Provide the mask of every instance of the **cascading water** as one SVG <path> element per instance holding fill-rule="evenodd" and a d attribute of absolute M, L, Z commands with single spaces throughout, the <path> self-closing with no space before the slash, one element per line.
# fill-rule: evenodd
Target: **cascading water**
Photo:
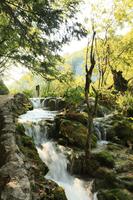
<path fill-rule="evenodd" d="M 30 99 L 32 103 L 34 108 L 41 108 L 41 99 L 39 98 L 32 98 Z"/>
<path fill-rule="evenodd" d="M 29 111 L 25 114 L 20 116 L 19 121 L 19 122 L 24 124 L 26 134 L 34 138 L 34 139 L 39 155 L 43 162 L 45 162 L 49 169 L 49 171 L 46 176 L 47 179 L 50 179 L 56 182 L 61 186 L 64 188 L 66 195 L 68 200 L 97 200 L 97 195 L 91 193 L 91 182 L 90 184 L 72 176 L 68 173 L 67 168 L 68 161 L 65 155 L 61 150 L 56 143 L 48 139 L 47 134 L 47 125 L 45 125 L 45 129 L 42 133 L 40 126 L 43 122 L 43 126 L 45 124 L 44 122 L 48 120 L 54 120 L 55 115 L 56 117 L 56 112 L 44 110 L 39 108 L 40 104 L 40 101 L 35 101 L 35 98 L 34 101 L 35 102 L 39 104 L 32 104 L 35 105 L 35 109 L 31 111 Z"/>

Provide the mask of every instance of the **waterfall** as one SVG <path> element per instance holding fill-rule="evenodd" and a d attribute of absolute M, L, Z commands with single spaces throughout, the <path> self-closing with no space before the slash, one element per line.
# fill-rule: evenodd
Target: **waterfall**
<path fill-rule="evenodd" d="M 41 99 L 39 98 L 30 98 L 30 99 L 32 103 L 34 108 L 41 108 Z"/>
<path fill-rule="evenodd" d="M 70 175 L 68 171 L 67 170 L 68 161 L 63 151 L 63 149 L 61 150 L 57 144 L 53 141 L 48 139 L 47 125 L 44 124 L 45 120 L 54 120 L 54 116 L 55 117 L 57 112 L 40 109 L 39 106 L 40 105 L 38 99 L 36 102 L 34 99 L 35 105 L 35 109 L 31 111 L 29 111 L 25 114 L 20 116 L 19 121 L 19 122 L 24 124 L 25 129 L 25 133 L 31 137 L 33 137 L 38 152 L 40 157 L 45 164 L 47 165 L 49 170 L 45 178 L 50 179 L 54 181 L 59 185 L 64 188 L 66 196 L 68 200 L 97 200 L 97 195 L 91 193 L 91 183 L 86 182 L 74 177 L 74 176 Z M 45 127 L 44 131 L 42 133 L 40 126 L 42 122 Z"/>
<path fill-rule="evenodd" d="M 103 144 L 104 143 L 109 143 L 107 142 L 107 138 L 106 134 L 107 136 L 107 131 L 105 125 L 104 127 L 104 123 L 106 116 L 104 117 L 98 118 L 94 118 L 93 124 L 94 122 L 94 128 L 98 138 L 99 142 L 99 143 Z"/>

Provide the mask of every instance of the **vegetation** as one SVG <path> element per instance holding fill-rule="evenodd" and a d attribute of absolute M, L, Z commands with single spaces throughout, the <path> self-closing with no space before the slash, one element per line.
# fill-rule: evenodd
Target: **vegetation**
<path fill-rule="evenodd" d="M 55 1 L 40 0 L 34 1 L 27 0 L 29 1 L 21 0 L 23 1 L 2 0 L 0 3 L 0 9 L 1 13 L 0 18 L 0 36 L 1 34 L 0 43 L 1 47 L 0 54 L 0 72 L 2 73 L 8 65 L 11 65 L 15 62 L 17 65 L 18 63 L 39 74 L 46 78 L 49 74 L 50 75 L 57 78 L 57 72 L 58 70 L 55 66 L 57 62 L 62 61 L 58 53 L 61 49 L 62 45 L 67 42 L 70 41 L 71 37 L 77 37 L 79 38 L 86 35 L 86 32 L 80 23 L 76 20 L 75 13 L 78 12 L 80 0 L 72 1 L 71 0 L 65 1 L 63 0 L 59 2 Z M 59 74 L 57 79 L 61 79 L 61 75 Z M 63 34 L 62 29 L 64 29 Z"/>
<path fill-rule="evenodd" d="M 28 97 L 37 97 L 36 86 L 40 86 L 40 97 L 47 97 L 47 107 L 52 110 L 56 110 L 57 106 L 57 99 L 60 104 L 60 112 L 55 121 L 52 132 L 56 129 L 54 136 L 50 133 L 49 137 L 53 137 L 60 144 L 72 149 L 73 155 L 66 154 L 72 162 L 70 171 L 78 175 L 84 175 L 88 178 L 95 178 L 95 185 L 98 195 L 98 200 L 112 200 L 133 199 L 132 189 L 133 183 L 133 163 L 133 100 L 133 15 L 133 0 L 113 0 L 109 6 L 105 0 L 89 1 L 88 7 L 90 13 L 82 24 L 78 14 L 83 2 L 82 0 L 61 0 L 57 2 L 56 0 L 38 0 L 34 1 L 30 0 L 0 0 L 0 67 L 0 94 L 8 94 L 8 90 L 1 80 L 2 75 L 9 71 L 9 67 L 13 66 L 20 67 L 26 67 L 29 71 L 23 75 L 20 79 L 9 85 L 10 94 L 23 93 L 22 98 L 18 104 L 12 108 L 12 112 L 16 113 L 19 115 L 23 113 L 19 112 L 19 106 L 25 111 L 21 103 L 24 94 Z M 31 139 L 24 135 L 24 130 L 18 126 L 17 129 L 18 135 L 16 138 L 20 149 L 28 160 L 32 163 L 38 166 L 36 174 L 45 167 L 44 174 L 40 174 L 42 182 L 43 175 L 47 173 L 47 167 L 42 164 Z M 87 36 L 88 40 L 86 46 L 79 51 L 61 56 L 63 45 L 76 38 L 80 39 Z M 53 198 L 58 200 L 65 199 L 64 191 L 61 187 L 57 187 L 51 194 Z M 98 140 L 107 140 L 111 143 L 99 145 Z M 32 106 L 24 102 L 24 105 L 32 110 Z M 47 200 L 47 193 L 45 197 Z"/>

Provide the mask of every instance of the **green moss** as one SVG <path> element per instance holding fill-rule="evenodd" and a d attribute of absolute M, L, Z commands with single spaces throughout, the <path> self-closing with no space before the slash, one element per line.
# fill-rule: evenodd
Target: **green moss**
<path fill-rule="evenodd" d="M 126 191 L 128 190 L 115 189 L 111 189 L 113 190 L 103 190 L 99 192 L 98 197 L 99 200 L 132 200 L 133 198 L 131 194 Z"/>
<path fill-rule="evenodd" d="M 100 164 L 101 166 L 105 166 L 111 168 L 113 168 L 115 164 L 113 156 L 107 151 L 102 151 L 102 152 L 95 154 L 96 159 Z"/>
<path fill-rule="evenodd" d="M 61 137 L 65 138 L 67 146 L 68 145 L 70 145 L 82 148 L 83 149 L 85 149 L 87 137 L 87 128 L 82 124 L 80 122 L 67 120 L 65 119 L 64 118 L 61 122 L 60 127 L 60 137 Z M 97 142 L 97 140 L 96 136 L 93 135 L 92 138 L 92 147 L 95 147 Z"/>
<path fill-rule="evenodd" d="M 109 143 L 108 145 L 107 143 L 107 150 L 112 151 L 119 151 L 123 149 L 123 146 L 118 144 L 113 143 Z"/>
<path fill-rule="evenodd" d="M 76 121 L 82 123 L 83 125 L 87 125 L 87 119 L 88 121 L 87 116 L 87 115 L 88 114 L 84 113 L 71 112 L 67 113 L 66 113 L 65 117 L 66 119 Z"/>
<path fill-rule="evenodd" d="M 95 177 L 98 179 L 94 182 L 96 182 L 95 185 L 97 189 L 98 190 L 102 188 L 104 189 L 107 188 L 115 188 L 116 186 L 116 174 L 111 170 L 105 167 L 99 167 L 96 172 Z"/>
<path fill-rule="evenodd" d="M 62 187 L 56 187 L 54 191 L 53 192 L 54 196 L 54 200 L 67 200 L 66 195 L 65 197 L 65 193 Z"/>
<path fill-rule="evenodd" d="M 124 144 L 128 143 L 126 142 L 129 141 L 133 142 L 133 130 L 132 123 L 128 122 L 130 121 L 125 120 L 125 121 L 118 122 L 115 126 L 115 128 L 116 136 L 121 140 L 122 144 L 126 145 Z"/>
<path fill-rule="evenodd" d="M 25 135 L 25 131 L 23 125 L 21 124 L 17 124 L 16 129 L 16 139 L 18 144 L 21 151 L 25 156 L 27 160 L 28 160 L 32 163 L 37 166 L 35 170 L 38 174 L 38 171 L 42 171 L 43 172 L 43 176 L 48 172 L 48 168 L 46 166 L 41 160 L 36 149 L 35 145 L 33 141 L 29 136 Z"/>

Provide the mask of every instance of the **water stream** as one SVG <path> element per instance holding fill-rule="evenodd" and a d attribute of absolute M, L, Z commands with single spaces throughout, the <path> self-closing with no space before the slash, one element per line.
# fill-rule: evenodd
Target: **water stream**
<path fill-rule="evenodd" d="M 34 141 L 40 157 L 44 163 L 48 166 L 49 170 L 45 178 L 50 179 L 54 181 L 64 188 L 66 195 L 68 200 L 97 200 L 97 195 L 91 193 L 91 183 L 80 180 L 80 179 L 73 176 L 68 173 L 67 168 L 68 161 L 64 153 L 54 141 L 48 139 L 47 134 L 47 125 L 44 123 L 48 121 L 46 120 L 54 120 L 55 116 L 56 116 L 57 112 L 53 111 L 43 110 L 40 105 L 41 105 L 40 100 L 38 99 L 32 99 L 33 104 L 35 108 L 31 111 L 29 111 L 25 114 L 20 116 L 19 121 L 19 122 L 24 124 L 25 129 L 25 133 L 29 136 L 34 138 Z M 42 132 L 40 124 L 41 126 L 42 123 L 45 127 L 44 131 Z"/>

